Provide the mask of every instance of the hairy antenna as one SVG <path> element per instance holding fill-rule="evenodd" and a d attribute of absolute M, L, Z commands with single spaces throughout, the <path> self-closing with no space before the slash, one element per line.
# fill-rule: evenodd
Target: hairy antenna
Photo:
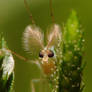
<path fill-rule="evenodd" d="M 34 20 L 31 12 L 27 2 L 28 1 L 24 0 L 24 3 L 28 13 L 29 13 L 30 18 L 32 22 L 32 24 L 35 24 L 35 21 Z"/>
<path fill-rule="evenodd" d="M 53 24 L 55 21 L 55 20 L 53 12 L 52 4 L 52 0 L 49 0 L 50 9 L 50 13 L 52 20 Z"/>

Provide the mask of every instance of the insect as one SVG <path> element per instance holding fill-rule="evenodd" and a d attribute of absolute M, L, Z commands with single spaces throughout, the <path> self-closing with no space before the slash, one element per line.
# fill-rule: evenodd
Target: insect
<path fill-rule="evenodd" d="M 59 40 L 61 40 L 61 29 L 59 25 L 55 23 L 55 22 L 52 9 L 52 1 L 50 0 L 50 4 L 51 14 L 53 25 L 52 23 L 51 27 L 48 28 L 46 36 L 42 31 L 41 28 L 36 25 L 34 20 L 30 11 L 27 3 L 26 0 L 24 0 L 25 6 L 27 9 L 30 16 L 30 18 L 32 22 L 32 24 L 26 27 L 26 28 L 23 35 L 23 39 L 24 49 L 30 53 L 34 58 L 35 56 L 35 60 L 37 60 L 32 62 L 34 62 L 39 65 L 40 65 L 41 68 L 45 76 L 49 76 L 48 77 L 56 71 L 56 64 L 55 66 L 56 58 L 56 54 L 54 50 L 54 49 L 58 47 Z M 45 42 L 44 39 L 45 35 L 47 39 L 46 44 L 45 46 Z M 33 90 L 34 90 L 34 88 L 32 89 Z M 34 91 L 32 91 L 34 92 L 36 91 Z"/>

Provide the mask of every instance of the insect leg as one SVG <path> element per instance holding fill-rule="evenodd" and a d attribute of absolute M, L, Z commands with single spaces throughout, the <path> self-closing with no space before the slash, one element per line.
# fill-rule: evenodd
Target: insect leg
<path fill-rule="evenodd" d="M 50 12 L 50 13 L 52 20 L 53 24 L 55 21 L 55 20 L 53 12 L 52 4 L 52 0 L 49 0 Z"/>
<path fill-rule="evenodd" d="M 35 24 L 35 21 L 34 20 L 31 12 L 28 4 L 26 0 L 24 0 L 25 8 L 26 8 L 28 13 L 29 13 L 30 18 L 32 22 L 32 24 Z"/>
<path fill-rule="evenodd" d="M 38 78 L 40 79 L 32 79 L 31 82 L 31 92 L 36 92 L 36 89 L 35 84 L 39 83 L 37 84 L 40 84 L 36 86 L 39 86 L 39 92 L 47 92 L 47 88 L 46 90 L 47 86 L 47 84 L 46 79 Z M 44 86 L 45 86 L 45 87 L 44 88 Z M 38 91 L 37 90 L 37 92 L 38 92 Z"/>

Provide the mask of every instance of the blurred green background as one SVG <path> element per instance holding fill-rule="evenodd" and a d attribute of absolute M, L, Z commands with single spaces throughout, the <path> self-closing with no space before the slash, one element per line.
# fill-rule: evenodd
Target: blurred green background
<path fill-rule="evenodd" d="M 84 75 L 83 78 L 85 82 L 86 85 L 84 91 L 82 92 L 92 92 L 92 47 L 92 30 L 91 32 L 92 26 L 92 0 L 53 0 L 53 6 L 55 18 L 56 22 L 62 26 L 66 21 L 67 20 L 71 10 L 74 9 L 77 11 L 78 15 L 82 25 L 83 30 L 85 30 L 85 37 L 86 41 L 85 46 L 85 54 L 84 58 L 86 62 L 87 60 L 87 65 L 84 71 Z M 0 32 L 3 32 L 6 40 L 10 49 L 21 55 L 31 59 L 24 51 L 22 47 L 22 37 L 25 27 L 31 23 L 29 16 L 24 6 L 24 4 L 23 0 L 0 0 Z M 31 64 L 27 62 L 21 60 L 15 57 L 15 92 L 31 92 L 30 89 L 30 80 L 34 78 L 39 78 L 40 76 L 40 72 L 36 65 Z M 51 21 L 49 5 L 49 0 L 28 0 L 29 5 L 37 25 L 41 27 L 43 31 L 46 31 L 46 28 L 52 23 Z"/>

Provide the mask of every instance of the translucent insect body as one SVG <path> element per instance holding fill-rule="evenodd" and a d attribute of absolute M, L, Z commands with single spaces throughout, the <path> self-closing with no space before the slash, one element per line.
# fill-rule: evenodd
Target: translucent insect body
<path fill-rule="evenodd" d="M 59 83 L 58 81 L 59 79 L 59 71 L 60 73 L 59 69 L 61 68 L 59 68 L 61 64 L 61 60 L 60 60 L 62 55 L 61 50 L 60 43 L 61 45 L 61 29 L 59 25 L 55 23 L 54 17 L 53 15 L 52 4 L 52 0 L 48 0 L 50 1 L 49 5 L 50 3 L 50 14 L 52 19 L 53 25 L 50 26 L 47 31 L 47 34 L 43 34 L 42 30 L 37 26 L 36 25 L 34 20 L 33 19 L 31 11 L 30 13 L 30 8 L 29 8 L 27 3 L 26 0 L 24 0 L 25 6 L 30 16 L 30 17 L 32 24 L 33 25 L 30 25 L 25 29 L 23 37 L 24 49 L 28 52 L 30 53 L 31 57 L 35 57 L 35 61 L 34 59 L 33 62 L 39 65 L 40 69 L 41 69 L 43 74 L 44 74 L 46 78 L 47 77 L 45 80 L 47 83 L 47 79 L 49 80 L 49 84 L 51 84 L 52 92 L 57 92 Z M 42 80 L 37 79 L 33 79 L 31 82 L 32 88 L 32 92 L 36 92 L 34 86 L 34 84 L 37 80 L 41 82 Z M 45 42 L 44 39 L 46 36 L 46 40 Z M 60 59 L 57 58 L 59 55 Z M 46 46 L 44 43 L 46 42 Z M 43 92 L 45 91 L 41 91 L 39 92 Z M 58 56 L 57 54 L 58 52 Z M 58 68 L 57 66 L 58 64 Z"/>
<path fill-rule="evenodd" d="M 53 50 L 55 49 L 52 50 L 52 48 L 56 48 L 58 47 L 58 43 L 61 38 L 61 30 L 59 26 L 60 25 L 55 24 L 51 26 L 51 28 L 46 32 L 48 32 L 47 35 L 47 44 L 48 45 L 44 46 L 44 37 L 43 33 L 42 33 L 40 28 L 35 25 L 31 25 L 26 28 L 24 34 L 24 46 L 25 50 L 29 52 L 34 56 L 35 56 L 35 60 L 36 59 L 40 58 L 39 62 L 43 70 L 46 75 L 52 74 L 55 69 L 55 54 Z"/>

